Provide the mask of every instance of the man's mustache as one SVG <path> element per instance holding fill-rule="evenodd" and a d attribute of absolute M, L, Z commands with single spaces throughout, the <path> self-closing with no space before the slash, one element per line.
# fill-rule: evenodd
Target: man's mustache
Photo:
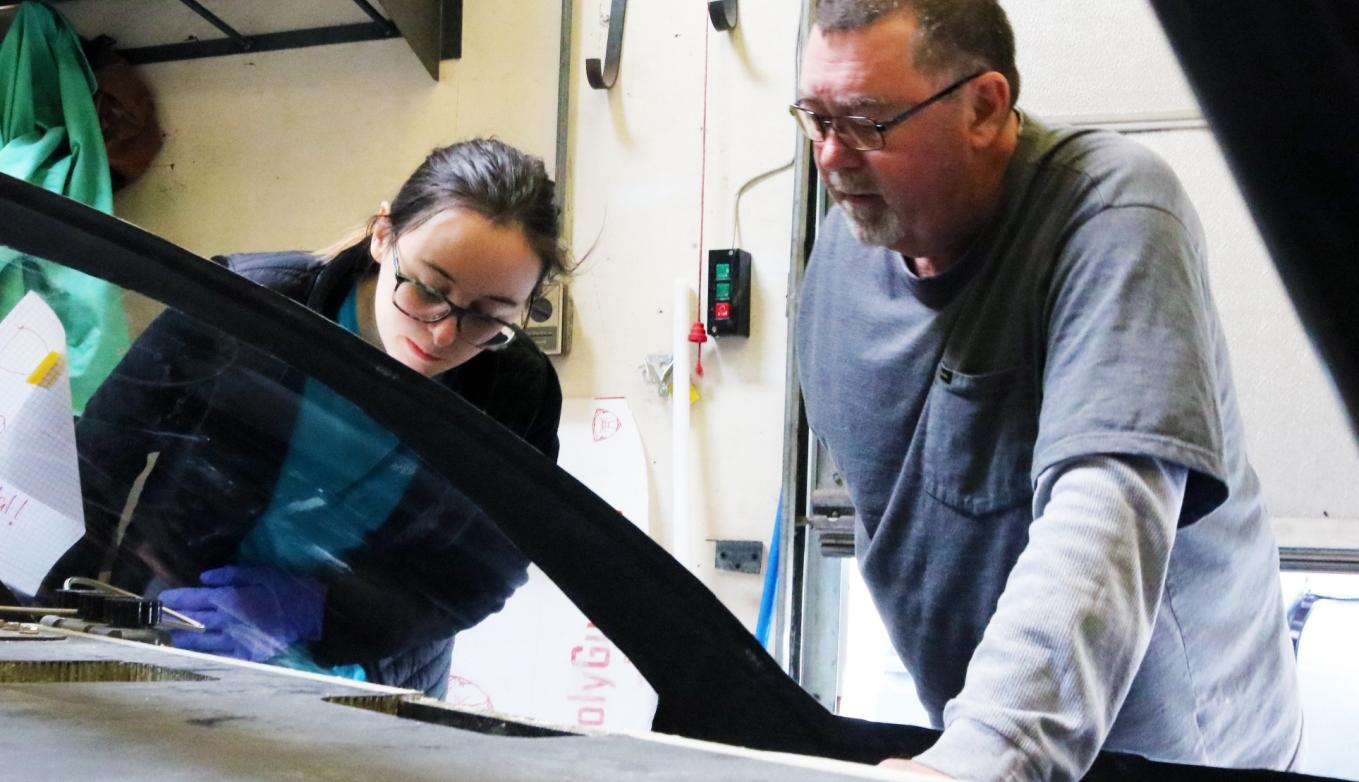
<path fill-rule="evenodd" d="M 827 182 L 831 189 L 841 193 L 853 195 L 879 195 L 878 190 L 870 178 L 861 176 L 849 175 L 839 172 L 830 172 L 827 176 Z"/>

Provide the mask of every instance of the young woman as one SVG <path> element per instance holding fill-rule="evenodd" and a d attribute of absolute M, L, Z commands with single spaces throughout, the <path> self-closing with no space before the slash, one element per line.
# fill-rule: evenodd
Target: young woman
<path fill-rule="evenodd" d="M 205 633 L 175 632 L 176 646 L 351 676 L 440 695 L 446 686 L 451 636 L 497 610 L 523 580 L 527 562 L 480 511 L 353 405 L 300 373 L 175 311 L 152 323 L 90 403 L 78 426 L 88 535 L 53 571 L 55 577 L 103 574 L 122 587 L 150 594 L 205 624 Z M 389 203 L 383 203 L 361 238 L 323 256 L 299 251 L 218 257 L 233 270 L 330 318 L 404 364 L 453 390 L 551 458 L 557 455 L 561 392 L 550 362 L 518 328 L 546 280 L 566 270 L 552 185 L 541 161 L 500 142 L 481 139 L 434 150 Z"/>

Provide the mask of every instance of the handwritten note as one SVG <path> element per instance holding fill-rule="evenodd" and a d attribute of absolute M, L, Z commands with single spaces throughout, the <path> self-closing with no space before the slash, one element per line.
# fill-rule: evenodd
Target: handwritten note
<path fill-rule="evenodd" d="M 52 564 L 84 534 L 84 524 L 68 370 L 65 359 L 65 332 L 56 315 L 39 295 L 30 291 L 0 322 L 0 581 L 26 596 L 35 593 Z"/>

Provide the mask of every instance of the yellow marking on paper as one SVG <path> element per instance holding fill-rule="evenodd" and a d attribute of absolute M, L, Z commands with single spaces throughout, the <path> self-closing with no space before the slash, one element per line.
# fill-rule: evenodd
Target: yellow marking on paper
<path fill-rule="evenodd" d="M 49 351 L 48 353 L 28 377 L 26 382 L 31 385 L 45 386 L 56 374 L 55 370 L 59 365 L 62 355 L 55 351 Z"/>

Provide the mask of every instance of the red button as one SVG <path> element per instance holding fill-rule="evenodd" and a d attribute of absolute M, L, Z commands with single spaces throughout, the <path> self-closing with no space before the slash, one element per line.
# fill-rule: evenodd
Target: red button
<path fill-rule="evenodd" d="M 715 305 L 715 316 L 720 319 L 730 319 L 730 303 L 726 302 L 717 302 Z"/>

